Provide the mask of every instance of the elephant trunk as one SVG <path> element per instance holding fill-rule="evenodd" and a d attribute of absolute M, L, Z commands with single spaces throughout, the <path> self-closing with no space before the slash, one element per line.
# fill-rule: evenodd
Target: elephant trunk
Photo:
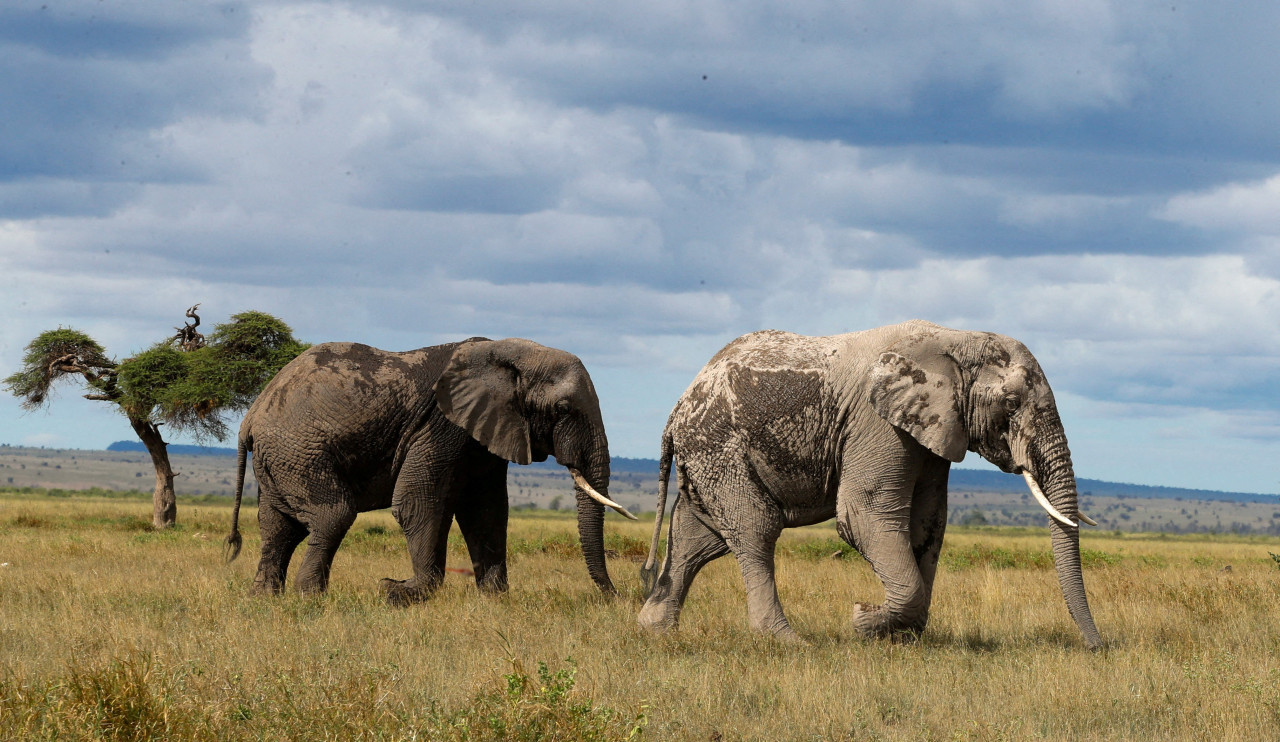
<path fill-rule="evenodd" d="M 1079 527 L 1051 518 L 1050 523 L 1052 550 L 1060 586 L 1070 614 L 1082 633 L 1088 648 L 1096 650 L 1102 646 L 1102 641 L 1090 611 L 1084 586 L 1079 543 Z M 1032 475 L 1052 507 L 1067 519 L 1078 522 L 1079 514 L 1077 488 L 1070 454 L 1064 433 L 1056 432 L 1047 442 L 1030 447 Z"/>
<path fill-rule="evenodd" d="M 581 547 L 590 577 L 603 593 L 617 594 L 608 574 L 603 543 L 605 506 L 589 495 L 582 483 L 575 483 L 578 528 Z M 591 455 L 588 463 L 580 473 L 586 485 L 607 497 L 610 470 L 607 445 L 603 445 Z"/>

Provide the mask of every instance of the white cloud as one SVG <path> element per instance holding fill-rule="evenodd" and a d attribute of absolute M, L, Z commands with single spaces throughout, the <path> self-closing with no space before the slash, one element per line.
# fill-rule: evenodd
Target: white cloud
<path fill-rule="evenodd" d="M 1280 174 L 1262 181 L 1226 184 L 1201 192 L 1175 195 L 1156 213 L 1160 218 L 1201 228 L 1227 231 L 1238 234 L 1280 236 Z"/>
<path fill-rule="evenodd" d="M 822 335 L 917 317 L 1017 336 L 1040 357 L 1061 395 L 1099 405 L 1090 435 L 1107 441 L 1106 423 L 1147 441 L 1174 432 L 1268 443 L 1272 427 L 1246 410 L 1275 405 L 1280 307 L 1280 176 L 1271 177 L 1275 121 L 1242 81 L 1213 82 L 1223 69 L 1262 82 L 1264 54 L 1235 48 L 1240 21 L 1144 3 L 1038 1 L 1014 7 L 989 0 L 906 6 L 865 3 L 615 5 L 554 1 L 507 3 L 501 13 L 476 5 L 371 2 L 202 6 L 189 11 L 121 12 L 117 34 L 90 51 L 74 46 L 71 25 L 29 42 L 15 36 L 31 18 L 0 14 L 0 44 L 25 49 L 0 83 L 0 118 L 14 134 L 0 155 L 0 271 L 14 288 L 1 294 L 0 364 L 13 366 L 27 338 L 58 323 L 85 328 L 119 356 L 162 338 L 194 301 L 203 301 L 210 322 L 249 306 L 281 315 L 309 340 L 351 339 L 400 350 L 477 334 L 528 336 L 582 354 L 615 397 L 619 453 L 649 455 L 670 403 L 705 359 L 737 334 L 769 326 Z M 64 113 L 20 84 L 39 79 L 84 105 Z M 137 111 L 85 90 L 75 75 L 92 72 L 95 89 L 123 92 Z M 1177 421 L 1158 428 L 1141 406 Z M 1189 102 L 1203 92 L 1219 105 Z"/>

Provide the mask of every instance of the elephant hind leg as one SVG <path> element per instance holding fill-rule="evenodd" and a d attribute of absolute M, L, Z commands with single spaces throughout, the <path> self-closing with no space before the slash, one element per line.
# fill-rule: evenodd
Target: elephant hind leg
<path fill-rule="evenodd" d="M 311 526 L 308 544 L 296 581 L 297 590 L 304 593 L 321 593 L 327 590 L 333 558 L 345 535 L 356 519 L 356 513 L 348 498 L 335 505 L 314 512 L 311 516 Z"/>
<path fill-rule="evenodd" d="M 777 592 L 775 573 L 775 547 L 781 528 L 767 532 L 753 534 L 748 543 L 741 543 L 742 537 L 741 532 L 731 545 L 740 567 L 746 587 L 749 622 L 753 630 L 786 639 L 798 639 L 785 616 Z"/>
<path fill-rule="evenodd" d="M 753 505 L 741 509 L 732 516 L 732 523 L 722 528 L 727 546 L 735 556 L 742 574 L 746 593 L 748 617 L 751 628 L 758 632 L 793 640 L 798 638 L 785 616 L 777 591 L 775 572 L 775 550 L 777 541 L 783 529 L 782 513 L 774 506 L 754 471 L 729 467 L 718 486 L 722 492 L 732 487 L 732 496 L 726 493 L 717 499 L 721 502 L 736 501 Z"/>
<path fill-rule="evenodd" d="M 266 498 L 261 498 L 258 516 L 261 539 L 261 554 L 257 572 L 252 589 L 253 594 L 278 594 L 284 591 L 289 563 L 296 548 L 306 537 L 308 532 L 305 525 L 266 502 Z"/>
<path fill-rule="evenodd" d="M 641 610 L 638 621 L 643 628 L 655 631 L 662 631 L 677 628 L 680 611 L 693 579 L 706 564 L 729 553 L 730 549 L 724 539 L 708 527 L 692 510 L 687 496 L 682 493 L 672 513 L 671 530 L 666 561 L 652 592 Z"/>

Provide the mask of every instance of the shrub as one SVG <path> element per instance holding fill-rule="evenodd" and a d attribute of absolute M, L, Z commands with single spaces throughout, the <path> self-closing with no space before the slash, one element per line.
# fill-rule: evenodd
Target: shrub
<path fill-rule="evenodd" d="M 563 668 L 553 671 L 542 661 L 537 662 L 536 677 L 531 677 L 520 659 L 508 657 L 511 671 L 503 675 L 501 688 L 480 693 L 469 707 L 450 713 L 433 712 L 426 737 L 433 739 L 516 742 L 548 742 L 560 740 L 619 740 L 640 738 L 648 721 L 648 706 L 642 703 L 634 715 L 628 716 L 606 707 L 597 707 L 589 699 L 579 700 L 575 689 L 577 666 L 570 657 Z"/>

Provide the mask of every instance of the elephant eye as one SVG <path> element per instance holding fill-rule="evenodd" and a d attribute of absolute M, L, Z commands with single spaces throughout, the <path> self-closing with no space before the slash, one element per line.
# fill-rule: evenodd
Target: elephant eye
<path fill-rule="evenodd" d="M 566 399 L 561 399 L 555 403 L 555 409 L 557 413 L 567 413 L 571 410 L 572 406 L 570 401 Z"/>
<path fill-rule="evenodd" d="M 1004 397 L 1003 404 L 1004 408 L 1007 413 L 1011 413 L 1016 412 L 1020 405 L 1020 400 L 1018 396 L 1010 394 Z"/>

